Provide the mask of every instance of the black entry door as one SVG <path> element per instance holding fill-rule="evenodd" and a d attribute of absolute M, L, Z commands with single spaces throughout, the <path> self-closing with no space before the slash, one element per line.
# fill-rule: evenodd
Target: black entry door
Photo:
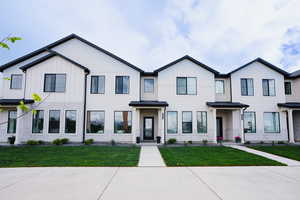
<path fill-rule="evenodd" d="M 216 119 L 217 137 L 223 137 L 223 128 L 222 121 L 222 117 L 217 117 Z"/>
<path fill-rule="evenodd" d="M 144 140 L 153 140 L 154 138 L 154 118 L 152 117 L 144 117 L 144 128 L 143 126 L 144 133 L 143 131 Z"/>

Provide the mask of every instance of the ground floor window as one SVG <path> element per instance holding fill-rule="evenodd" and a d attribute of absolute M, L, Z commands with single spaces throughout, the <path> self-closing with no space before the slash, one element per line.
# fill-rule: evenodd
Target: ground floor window
<path fill-rule="evenodd" d="M 197 114 L 197 132 L 200 133 L 207 133 L 207 112 L 203 111 L 198 111 Z"/>
<path fill-rule="evenodd" d="M 178 132 L 178 128 L 177 119 L 178 121 L 177 112 L 175 111 L 168 111 L 167 114 L 167 133 L 173 134 L 171 133 L 176 133 Z"/>
<path fill-rule="evenodd" d="M 114 114 L 114 132 L 117 133 L 131 133 L 132 127 L 132 112 L 128 111 L 116 111 Z"/>
<path fill-rule="evenodd" d="M 87 133 L 104 133 L 105 116 L 105 112 L 103 111 L 87 111 Z"/>
<path fill-rule="evenodd" d="M 264 115 L 264 132 L 269 133 L 279 133 L 280 131 L 280 122 L 279 113 L 277 112 L 265 112 Z"/>
<path fill-rule="evenodd" d="M 65 133 L 76 133 L 76 110 L 68 110 L 66 111 L 65 112 Z"/>
<path fill-rule="evenodd" d="M 32 119 L 32 133 L 41 133 L 43 132 L 44 116 L 44 111 L 42 110 L 35 110 L 37 111 L 33 114 Z"/>
<path fill-rule="evenodd" d="M 192 112 L 190 111 L 183 111 L 182 114 L 182 132 L 185 133 L 191 133 L 193 132 L 192 128 L 193 130 L 192 121 Z"/>
<path fill-rule="evenodd" d="M 60 127 L 60 110 L 50 110 L 49 113 L 49 128 L 48 132 L 51 133 L 59 133 Z"/>
<path fill-rule="evenodd" d="M 256 119 L 255 112 L 250 112 L 246 111 L 248 112 L 244 112 L 244 133 L 256 133 Z"/>
<path fill-rule="evenodd" d="M 17 117 L 17 111 L 15 110 L 10 110 L 12 111 L 8 111 L 8 122 L 7 133 L 16 133 L 16 129 Z"/>

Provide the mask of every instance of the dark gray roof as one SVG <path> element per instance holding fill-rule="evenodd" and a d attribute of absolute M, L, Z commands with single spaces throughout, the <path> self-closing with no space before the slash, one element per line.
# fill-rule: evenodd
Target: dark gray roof
<path fill-rule="evenodd" d="M 300 77 L 300 70 L 298 70 L 296 71 L 292 73 L 291 73 L 289 77 L 292 78 L 296 78 Z"/>
<path fill-rule="evenodd" d="M 300 108 L 300 102 L 288 102 L 286 103 L 278 103 L 279 108 L 280 107 L 293 108 Z"/>
<path fill-rule="evenodd" d="M 39 49 L 30 53 L 26 55 L 16 59 L 1 66 L 0 67 L 0 72 L 12 66 L 28 59 L 37 55 L 61 44 L 72 39 L 77 39 L 86 44 L 108 55 L 119 61 L 128 66 L 140 72 L 144 72 L 141 69 L 115 55 L 108 51 L 103 49 L 96 45 L 82 38 L 75 34 L 72 34 L 68 36 L 57 41 Z"/>
<path fill-rule="evenodd" d="M 0 105 L 19 105 L 20 101 L 23 101 L 25 105 L 26 104 L 30 104 L 34 103 L 34 100 L 30 99 L 0 99 Z"/>
<path fill-rule="evenodd" d="M 167 107 L 168 105 L 168 103 L 164 101 L 131 101 L 129 104 L 129 106 L 133 106 L 137 107 L 142 106 L 157 107 Z"/>
<path fill-rule="evenodd" d="M 212 107 L 219 108 L 238 108 L 249 107 L 249 105 L 243 104 L 239 102 L 207 102 L 207 105 Z"/>
<path fill-rule="evenodd" d="M 289 73 L 270 63 L 261 58 L 257 58 L 251 61 L 252 62 L 247 63 L 244 65 L 230 72 L 229 74 L 231 74 L 242 69 L 255 62 L 258 62 L 274 70 L 283 75 L 288 77 L 290 75 Z"/>
<path fill-rule="evenodd" d="M 157 73 L 166 69 L 172 66 L 177 63 L 186 59 L 189 60 L 199 66 L 215 74 L 219 74 L 219 72 L 211 68 L 195 59 L 190 56 L 186 55 L 182 57 L 162 67 L 161 67 L 154 71 L 154 73 Z"/>

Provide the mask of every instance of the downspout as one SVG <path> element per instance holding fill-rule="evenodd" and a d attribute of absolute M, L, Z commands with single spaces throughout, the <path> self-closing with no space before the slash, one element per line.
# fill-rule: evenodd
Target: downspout
<path fill-rule="evenodd" d="M 25 79 L 24 86 L 24 91 L 23 98 L 25 101 L 26 87 L 26 70 L 23 70 L 24 76 L 24 81 Z"/>
<path fill-rule="evenodd" d="M 286 112 L 286 116 L 287 126 L 287 130 L 288 142 L 290 142 L 290 135 L 289 122 L 289 115 L 287 110 Z"/>
<path fill-rule="evenodd" d="M 87 77 L 89 73 L 88 71 L 85 71 L 84 90 L 84 101 L 83 116 L 83 130 L 82 143 L 86 142 L 85 141 L 86 124 L 86 106 L 87 90 Z"/>

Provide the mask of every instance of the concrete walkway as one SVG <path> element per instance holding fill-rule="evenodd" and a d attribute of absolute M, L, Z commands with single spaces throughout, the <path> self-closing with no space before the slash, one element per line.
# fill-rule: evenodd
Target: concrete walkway
<path fill-rule="evenodd" d="M 300 162 L 295 160 L 290 159 L 283 157 L 268 153 L 252 149 L 244 146 L 234 145 L 225 145 L 227 146 L 244 151 L 258 155 L 265 157 L 269 159 L 274 160 L 287 165 L 290 166 L 300 166 Z"/>
<path fill-rule="evenodd" d="M 118 199 L 131 200 L 164 200 L 168 199 L 175 200 L 197 200 L 201 199 L 212 200 L 283 200 L 299 200 L 300 194 L 299 186 L 300 184 L 300 167 L 287 167 L 168 167 L 124 167 L 120 168 L 112 167 L 83 167 L 19 168 L 0 168 L 0 200 L 7 200 L 83 200 L 114 200 Z"/>
<path fill-rule="evenodd" d="M 146 145 L 145 146 L 141 146 L 141 150 L 140 155 L 138 166 L 141 167 L 165 167 L 165 163 L 164 162 L 156 145 L 150 145 L 152 146 Z"/>

